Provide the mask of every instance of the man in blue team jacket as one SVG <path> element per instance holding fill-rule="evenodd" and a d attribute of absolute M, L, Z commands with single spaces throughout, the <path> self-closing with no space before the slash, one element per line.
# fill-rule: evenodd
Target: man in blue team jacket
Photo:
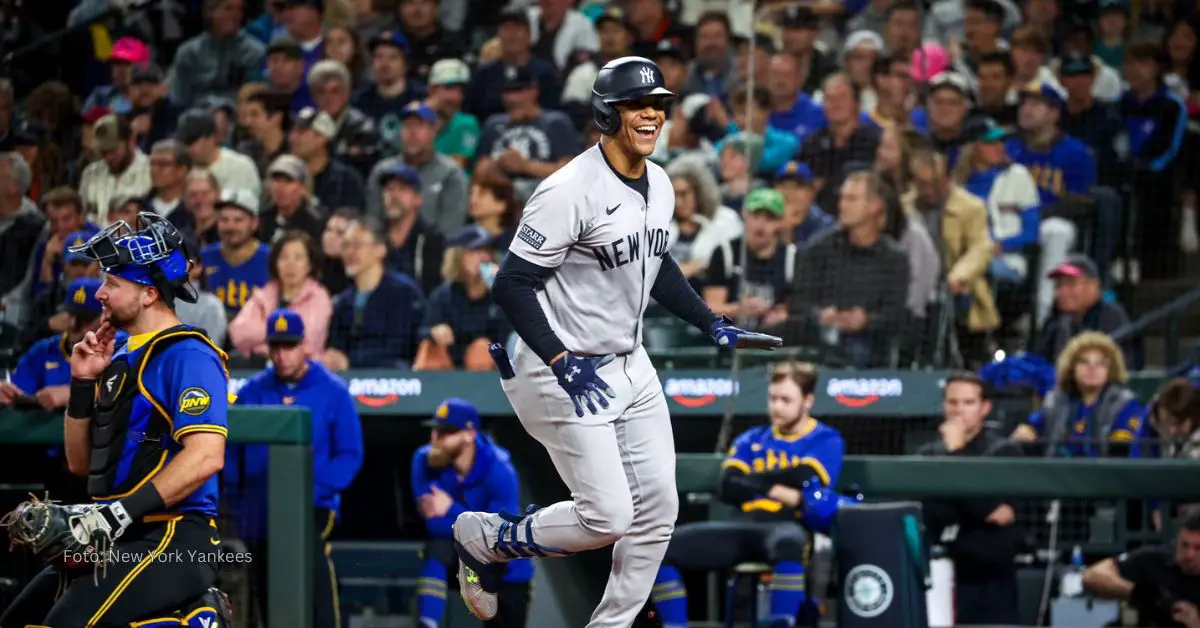
<path fill-rule="evenodd" d="M 431 442 L 416 451 L 412 461 L 411 482 L 419 513 L 425 519 L 428 532 L 421 575 L 418 581 L 418 606 L 421 628 L 437 628 L 444 614 L 448 577 L 457 567 L 452 526 L 458 515 L 467 510 L 517 514 L 519 507 L 518 479 L 508 451 L 500 447 L 488 436 L 478 431 L 480 419 L 476 408 L 467 400 L 452 398 L 439 405 L 433 418 L 425 423 L 432 428 Z M 484 624 L 488 628 L 524 628 L 528 611 L 533 565 L 528 558 L 507 562 L 504 585 L 499 594 L 499 611 L 496 617 Z"/>
<path fill-rule="evenodd" d="M 267 317 L 267 337 L 272 365 L 249 379 L 238 393 L 237 405 L 293 405 L 311 409 L 313 425 L 314 519 L 317 532 L 313 590 L 314 626 L 341 626 L 336 578 L 328 552 L 328 542 L 337 520 L 341 493 L 350 486 L 362 466 L 364 448 L 361 426 L 355 402 L 344 382 L 320 364 L 307 358 L 303 344 L 304 324 L 299 315 L 289 310 L 277 310 Z M 267 445 L 232 445 L 228 448 L 223 476 L 239 535 L 250 547 L 259 595 L 257 599 L 266 625 L 271 625 L 266 616 L 267 551 L 266 524 Z"/>

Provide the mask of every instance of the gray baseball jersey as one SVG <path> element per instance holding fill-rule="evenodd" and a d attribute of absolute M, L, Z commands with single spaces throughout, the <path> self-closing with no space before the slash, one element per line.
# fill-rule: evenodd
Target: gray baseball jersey
<path fill-rule="evenodd" d="M 668 251 L 668 228 L 674 212 L 674 191 L 666 172 L 656 164 L 647 161 L 648 202 L 615 174 L 597 145 L 588 149 L 541 183 L 528 202 L 509 251 L 539 266 L 558 269 L 537 295 L 552 329 L 571 352 L 590 354 L 627 353 L 641 345 L 642 317 L 650 299 L 649 293 L 659 271 L 662 255 Z"/>

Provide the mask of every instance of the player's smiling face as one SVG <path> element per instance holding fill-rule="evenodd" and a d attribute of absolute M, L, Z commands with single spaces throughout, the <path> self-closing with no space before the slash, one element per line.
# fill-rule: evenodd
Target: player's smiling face
<path fill-rule="evenodd" d="M 668 98 L 661 96 L 654 96 L 621 103 L 616 106 L 621 119 L 618 135 L 626 145 L 632 148 L 634 153 L 646 157 L 653 153 L 656 143 L 665 123 Z"/>

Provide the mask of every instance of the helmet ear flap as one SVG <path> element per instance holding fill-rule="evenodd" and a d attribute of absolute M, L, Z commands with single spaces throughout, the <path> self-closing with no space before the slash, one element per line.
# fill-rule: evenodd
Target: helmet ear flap
<path fill-rule="evenodd" d="M 601 98 L 593 96 L 593 106 L 594 120 L 599 131 L 604 135 L 612 135 L 618 130 L 620 123 L 619 113 L 609 104 Z"/>

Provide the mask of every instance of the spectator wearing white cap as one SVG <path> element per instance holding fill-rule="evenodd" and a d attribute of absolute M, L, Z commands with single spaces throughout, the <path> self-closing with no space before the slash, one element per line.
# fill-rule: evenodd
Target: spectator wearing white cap
<path fill-rule="evenodd" d="M 333 152 L 332 145 L 336 132 L 335 123 L 327 113 L 306 107 L 295 115 L 289 137 L 291 153 L 302 160 L 307 168 L 301 182 L 307 184 L 319 206 L 312 208 L 316 214 L 322 215 L 332 208 L 347 207 L 363 208 L 365 204 L 365 185 L 361 175 Z M 280 162 L 278 157 L 272 165 Z"/>
<path fill-rule="evenodd" d="M 222 147 L 216 123 L 210 110 L 192 109 L 185 112 L 180 118 L 175 137 L 186 146 L 194 164 L 207 169 L 213 173 L 223 190 L 243 189 L 258 195 L 261 191 L 261 183 L 256 165 L 250 158 L 231 149 Z"/>
<path fill-rule="evenodd" d="M 440 122 L 434 144 L 437 153 L 449 157 L 465 170 L 475 155 L 482 131 L 479 120 L 462 109 L 471 76 L 469 67 L 460 59 L 442 59 L 435 63 L 429 73 L 429 93 L 428 106 L 434 110 Z"/>
<path fill-rule="evenodd" d="M 254 289 L 266 284 L 269 279 L 268 268 L 269 247 L 255 237 L 258 229 L 260 208 L 258 195 L 246 189 L 225 189 L 215 203 L 218 220 L 219 241 L 202 248 L 200 256 L 204 269 L 206 288 L 214 293 L 224 306 L 227 318 L 232 319 L 248 301 Z"/>
<path fill-rule="evenodd" d="M 878 34 L 864 29 L 852 33 L 847 37 L 842 54 L 842 66 L 845 73 L 859 90 L 860 110 L 864 113 L 874 111 L 878 100 L 873 85 L 873 70 L 877 59 L 884 49 L 884 41 Z M 823 103 L 823 91 L 817 91 L 812 98 L 817 103 Z"/>
<path fill-rule="evenodd" d="M 324 220 L 321 209 L 315 207 L 308 192 L 308 185 L 311 175 L 305 163 L 296 155 L 283 155 L 276 159 L 267 171 L 268 203 L 261 211 L 257 235 L 262 242 L 273 244 L 288 230 L 297 230 L 305 232 L 315 241 L 319 241 L 324 231 Z"/>
<path fill-rule="evenodd" d="M 394 153 L 399 141 L 400 127 L 402 123 L 399 112 L 412 101 L 424 99 L 426 92 L 424 85 L 408 78 L 410 45 L 403 33 L 395 30 L 387 30 L 377 34 L 367 42 L 371 61 L 371 80 L 356 93 L 353 100 L 353 105 L 373 120 L 382 144 L 381 150 L 386 154 Z"/>
<path fill-rule="evenodd" d="M 596 51 L 600 48 L 596 30 L 591 21 L 580 12 L 574 9 L 572 0 L 539 0 L 536 6 L 529 7 L 527 11 L 533 38 L 533 56 L 553 62 L 562 71 L 566 70 L 571 55 L 578 50 Z"/>

